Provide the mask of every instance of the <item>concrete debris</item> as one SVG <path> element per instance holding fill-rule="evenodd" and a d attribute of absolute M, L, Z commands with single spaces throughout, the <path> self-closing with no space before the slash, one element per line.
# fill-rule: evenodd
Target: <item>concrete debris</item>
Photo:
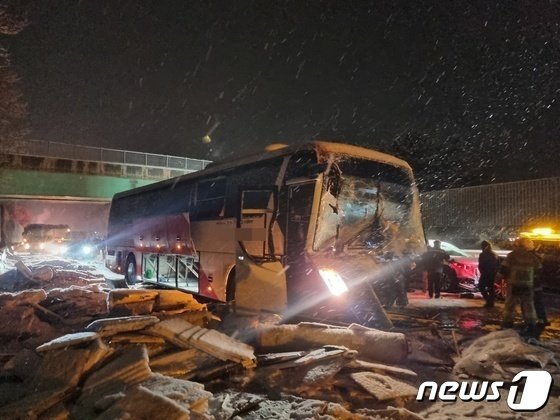
<path fill-rule="evenodd" d="M 297 352 L 270 353 L 259 355 L 257 357 L 258 365 L 261 366 L 271 365 L 272 364 L 286 362 L 293 360 L 298 359 L 304 356 L 307 352 L 301 351 Z"/>
<path fill-rule="evenodd" d="M 33 278 L 33 273 L 21 260 L 16 262 L 15 266 L 18 272 L 22 275 L 28 279 L 32 280 Z"/>
<path fill-rule="evenodd" d="M 76 347 L 51 349 L 46 353 L 36 376 L 33 381 L 34 385 L 37 389 L 57 389 L 61 387 L 75 387 L 84 373 L 89 371 L 94 366 L 103 359 L 113 352 L 113 351 L 97 338 L 85 347 Z"/>
<path fill-rule="evenodd" d="M 290 395 L 281 394 L 278 399 L 272 400 L 254 394 L 234 392 L 216 394 L 210 401 L 210 411 L 216 413 L 215 418 L 219 420 L 232 419 L 269 419 L 273 418 L 288 419 L 313 419 L 332 420 L 336 419 L 353 420 L 387 419 L 404 420 L 421 420 L 421 417 L 405 409 L 389 407 L 381 410 L 363 409 L 352 412 L 340 404 L 313 399 L 305 399 Z"/>
<path fill-rule="evenodd" d="M 555 355 L 552 351 L 525 343 L 518 333 L 511 329 L 493 332 L 477 339 L 462 352 L 463 356 L 455 365 L 454 370 L 455 374 L 466 374 L 473 377 L 494 381 L 500 380 L 509 381 L 520 371 L 527 368 L 527 364 L 532 365 L 536 368 L 543 369 L 550 363 L 555 361 Z"/>
<path fill-rule="evenodd" d="M 267 366 L 257 370 L 253 379 L 254 386 L 260 389 L 266 389 L 272 393 L 283 392 L 292 393 L 309 398 L 323 398 L 327 397 L 331 400 L 338 398 L 332 394 L 335 381 L 335 377 L 355 356 L 355 351 L 351 351 L 345 348 L 335 347 L 326 347 L 312 351 L 297 359 Z"/>
<path fill-rule="evenodd" d="M 86 327 L 87 331 L 95 332 L 100 336 L 109 336 L 124 332 L 137 331 L 159 322 L 159 318 L 152 316 L 131 316 L 127 317 L 107 318 L 95 320 Z"/>
<path fill-rule="evenodd" d="M 202 371 L 213 367 L 222 366 L 223 364 L 220 360 L 206 353 L 194 348 L 183 350 L 173 350 L 150 358 L 150 367 L 153 371 L 170 376 L 177 377 L 194 377 L 197 370 Z"/>
<path fill-rule="evenodd" d="M 186 420 L 190 419 L 189 411 L 185 408 L 176 403 L 171 399 L 161 395 L 152 392 L 142 386 L 137 386 L 127 390 L 124 395 L 119 398 L 105 411 L 95 418 L 99 420 L 128 419 L 169 419 Z"/>
<path fill-rule="evenodd" d="M 417 388 L 407 383 L 397 380 L 386 375 L 370 372 L 359 372 L 351 374 L 352 379 L 356 381 L 361 386 L 369 393 L 375 397 L 378 401 L 397 400 L 406 399 L 415 397 L 417 393 Z"/>
<path fill-rule="evenodd" d="M 109 292 L 108 303 L 109 312 L 114 316 L 133 315 L 144 315 L 152 313 L 154 308 L 156 299 L 158 295 L 157 291 L 141 289 L 114 289 Z"/>
<path fill-rule="evenodd" d="M 148 333 L 163 337 L 170 342 L 182 348 L 189 348 L 193 347 L 205 352 L 221 360 L 228 361 L 233 361 L 241 364 L 246 368 L 252 368 L 256 366 L 254 352 L 252 347 L 215 330 L 211 330 L 194 325 L 180 318 L 174 317 L 160 322 L 146 329 Z"/>
<path fill-rule="evenodd" d="M 137 384 L 148 378 L 152 374 L 149 365 L 148 356 L 144 346 L 141 345 L 132 347 L 122 353 L 88 377 L 84 383 L 82 389 L 82 396 L 87 397 L 93 395 L 105 395 L 112 394 L 126 388 L 128 386 Z"/>
<path fill-rule="evenodd" d="M 170 315 L 182 313 L 188 313 L 195 322 L 204 322 L 209 318 L 207 306 L 196 301 L 192 295 L 176 290 L 159 290 L 137 289 L 114 289 L 109 292 L 108 301 L 109 310 L 112 316 L 139 315 L 144 315 L 152 313 L 157 313 Z"/>
<path fill-rule="evenodd" d="M 38 317 L 34 305 L 43 300 L 47 296 L 44 290 L 31 290 L 18 293 L 0 293 L 0 307 L 2 311 L 2 322 L 0 322 L 0 346 L 4 347 L 13 340 L 24 343 L 31 340 L 40 343 L 49 340 L 58 335 L 55 328 Z M 30 346 L 33 348 L 37 344 Z"/>
<path fill-rule="evenodd" d="M 101 289 L 98 285 L 78 286 L 73 285 L 67 288 L 55 288 L 50 290 L 45 298 L 41 303 L 42 306 L 64 318 L 70 320 L 75 324 L 82 324 L 86 323 L 94 317 L 102 316 L 107 314 L 107 293 Z"/>
<path fill-rule="evenodd" d="M 203 385 L 198 383 L 180 379 L 172 378 L 159 374 L 154 374 L 142 383 L 142 386 L 154 393 L 162 395 L 174 401 L 184 407 L 187 407 L 190 411 L 202 414 L 208 410 L 208 400 L 212 397 L 211 393 L 205 390 Z"/>
<path fill-rule="evenodd" d="M 78 333 L 68 334 L 50 341 L 41 345 L 35 350 L 39 352 L 46 351 L 50 351 L 58 349 L 65 348 L 93 341 L 98 338 L 98 334 L 94 332 L 80 332 Z"/>
<path fill-rule="evenodd" d="M 48 266 L 43 266 L 45 267 L 40 267 L 33 272 L 32 274 L 32 278 L 40 281 L 41 282 L 46 282 L 50 281 L 54 278 L 55 274 L 55 272 L 53 268 Z"/>
<path fill-rule="evenodd" d="M 12 375 L 23 381 L 27 381 L 34 376 L 41 365 L 42 359 L 36 352 L 24 348 L 12 357 L 9 361 L 5 363 L 0 373 L 3 377 Z"/>
<path fill-rule="evenodd" d="M 187 309 L 190 311 L 206 311 L 206 305 L 200 303 L 194 299 L 193 295 L 188 294 L 177 290 L 158 290 L 158 294 L 156 298 L 156 302 L 154 307 L 154 311 L 164 311 L 169 312 L 176 311 L 181 312 Z"/>
<path fill-rule="evenodd" d="M 404 334 L 387 332 L 365 327 L 355 328 L 345 328 L 335 327 L 323 324 L 309 323 L 301 323 L 297 325 L 278 325 L 260 329 L 258 336 L 258 347 L 263 350 L 276 351 L 294 351 L 326 345 L 337 345 L 358 351 L 359 357 L 385 363 L 399 363 L 406 359 L 408 352 L 408 345 Z"/>
<path fill-rule="evenodd" d="M 120 333 L 110 337 L 110 344 L 135 344 L 158 345 L 162 345 L 166 343 L 163 338 L 137 333 Z"/>
<path fill-rule="evenodd" d="M 418 374 L 408 369 L 376 363 L 373 363 L 360 360 L 354 360 L 347 365 L 348 368 L 364 371 L 368 371 L 372 372 L 387 375 L 391 375 L 411 379 L 416 379 L 418 376 Z"/>

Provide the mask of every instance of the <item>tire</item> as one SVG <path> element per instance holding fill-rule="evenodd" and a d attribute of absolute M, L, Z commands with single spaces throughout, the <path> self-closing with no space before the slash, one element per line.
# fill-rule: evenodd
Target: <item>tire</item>
<path fill-rule="evenodd" d="M 456 274 L 454 270 L 448 267 L 444 267 L 441 279 L 441 291 L 446 292 L 457 292 L 459 288 L 458 287 L 458 282 Z"/>
<path fill-rule="evenodd" d="M 136 282 L 136 262 L 135 258 L 133 254 L 130 254 L 127 258 L 126 262 L 125 271 L 125 277 L 126 283 L 130 285 L 134 285 Z"/>
<path fill-rule="evenodd" d="M 236 267 L 232 268 L 228 276 L 226 288 L 226 302 L 231 302 L 235 300 L 236 285 L 235 268 Z"/>

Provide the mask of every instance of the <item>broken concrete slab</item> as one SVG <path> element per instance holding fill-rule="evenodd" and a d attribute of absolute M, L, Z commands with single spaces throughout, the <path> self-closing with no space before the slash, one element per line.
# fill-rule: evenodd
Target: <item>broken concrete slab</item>
<path fill-rule="evenodd" d="M 97 333 L 93 332 L 79 332 L 65 335 L 52 340 L 48 342 L 43 344 L 36 349 L 37 352 L 50 351 L 63 348 L 79 345 L 96 340 L 99 337 Z"/>
<path fill-rule="evenodd" d="M 33 270 L 32 275 L 33 278 L 42 282 L 46 282 L 50 281 L 54 278 L 55 274 L 55 272 L 53 268 L 49 266 L 43 266 Z"/>
<path fill-rule="evenodd" d="M 124 305 L 132 303 L 137 303 L 151 301 L 155 301 L 158 295 L 158 291 L 153 290 L 141 289 L 114 289 L 109 292 L 108 300 L 109 304 L 109 309 L 116 307 L 114 306 Z"/>
<path fill-rule="evenodd" d="M 165 419 L 190 420 L 189 411 L 171 399 L 159 394 L 153 392 L 141 386 L 136 386 L 126 391 L 120 398 L 116 398 L 114 403 L 105 411 L 94 418 L 98 420 L 129 419 L 153 419 L 160 418 Z"/>
<path fill-rule="evenodd" d="M 41 357 L 35 352 L 25 348 L 20 351 L 5 364 L 2 368 L 2 375 L 13 374 L 22 381 L 26 381 L 34 376 L 41 365 L 42 361 Z"/>
<path fill-rule="evenodd" d="M 86 346 L 81 348 L 69 347 L 51 349 L 45 355 L 36 376 L 33 381 L 35 389 L 44 390 L 50 389 L 69 388 L 76 386 L 83 374 L 87 372 L 96 365 L 103 359 L 112 353 L 112 350 L 105 345 L 99 338 L 96 338 Z"/>
<path fill-rule="evenodd" d="M 360 360 L 352 360 L 347 366 L 347 368 L 352 369 L 363 371 L 370 371 L 375 373 L 384 374 L 406 378 L 410 379 L 414 379 L 418 377 L 417 373 L 413 371 L 399 367 L 376 363 L 369 362 Z"/>
<path fill-rule="evenodd" d="M 257 340 L 259 348 L 274 351 L 296 351 L 326 345 L 340 345 L 358 351 L 359 357 L 385 363 L 399 363 L 406 359 L 408 352 L 408 345 L 404 334 L 387 332 L 365 327 L 357 328 L 345 328 L 332 326 L 324 324 L 306 323 L 301 323 L 297 325 L 278 325 L 260 329 Z"/>
<path fill-rule="evenodd" d="M 155 300 L 159 292 L 155 291 L 142 289 L 114 289 L 109 291 L 108 302 L 108 306 L 110 314 L 119 316 L 132 315 L 146 315 L 152 313 L 155 305 Z"/>
<path fill-rule="evenodd" d="M 209 330 L 192 324 L 179 317 L 174 317 L 162 321 L 143 330 L 148 333 L 163 337 L 170 342 L 182 348 L 196 348 L 224 361 L 230 360 L 241 364 L 248 369 L 256 366 L 254 352 L 252 347 L 236 340 L 215 330 Z"/>
<path fill-rule="evenodd" d="M 82 388 L 82 399 L 94 398 L 94 400 L 100 396 L 105 395 L 113 394 L 125 388 L 139 383 L 146 379 L 152 374 L 148 364 L 148 358 L 145 346 L 140 345 L 131 347 L 123 351 L 116 357 L 91 374 L 85 381 Z"/>
<path fill-rule="evenodd" d="M 362 387 L 370 394 L 380 401 L 396 400 L 403 399 L 414 398 L 417 393 L 416 387 L 402 381 L 397 380 L 386 375 L 370 372 L 359 372 L 351 374 L 352 379 Z"/>
<path fill-rule="evenodd" d="M 141 383 L 141 386 L 155 393 L 166 397 L 174 401 L 183 407 L 187 407 L 190 411 L 201 414 L 205 413 L 208 408 L 208 400 L 212 397 L 212 393 L 205 390 L 203 385 L 198 383 L 180 379 L 172 378 L 159 374 L 153 374 L 151 377 Z"/>
<path fill-rule="evenodd" d="M 32 303 L 34 304 L 38 304 L 45 299 L 47 295 L 45 291 L 41 289 L 35 290 L 29 290 L 23 291 L 16 293 L 0 293 L 0 306 L 4 312 L 16 306 L 27 305 Z"/>
<path fill-rule="evenodd" d="M 257 361 L 259 366 L 264 366 L 291 361 L 302 357 L 308 352 L 301 351 L 296 352 L 292 352 L 270 353 L 257 355 Z"/>
<path fill-rule="evenodd" d="M 87 318 L 98 317 L 108 313 L 107 302 L 107 293 L 97 285 L 80 286 L 72 285 L 65 288 L 54 288 L 49 291 L 45 299 L 40 302 L 42 306 L 55 313 L 59 316 L 70 321 L 75 325 L 83 322 L 87 322 Z"/>
<path fill-rule="evenodd" d="M 253 380 L 254 386 L 272 393 L 285 392 L 307 397 L 335 400 L 339 397 L 333 392 L 335 375 L 343 369 L 355 356 L 355 352 L 344 348 L 331 348 L 327 347 L 312 351 L 298 359 L 264 367 L 256 370 Z"/>
<path fill-rule="evenodd" d="M 207 310 L 207 306 L 198 302 L 192 295 L 178 290 L 159 290 L 154 308 L 154 311 L 170 311 L 179 310 L 200 311 Z"/>
<path fill-rule="evenodd" d="M 102 337 L 114 335 L 120 333 L 140 330 L 144 328 L 159 322 L 159 318 L 152 316 L 131 316 L 127 317 L 106 318 L 95 320 L 86 327 L 86 331 L 95 332 Z"/>
<path fill-rule="evenodd" d="M 153 371 L 170 376 L 179 377 L 184 377 L 189 374 L 191 374 L 197 370 L 202 370 L 219 365 L 223 364 L 222 361 L 206 353 L 194 348 L 183 350 L 173 350 L 150 358 L 150 367 Z"/>
<path fill-rule="evenodd" d="M 106 408 L 115 400 L 108 397 L 121 393 L 126 390 L 137 385 L 146 379 L 152 374 L 149 368 L 147 352 L 145 346 L 140 345 L 138 346 L 132 346 L 122 349 L 111 357 L 99 365 L 96 369 L 82 377 L 81 393 L 75 401 L 71 410 L 72 418 L 93 418 L 97 416 L 100 410 L 98 406 L 104 402 L 107 405 L 102 408 Z"/>
<path fill-rule="evenodd" d="M 528 344 L 513 329 L 507 329 L 490 333 L 476 339 L 462 353 L 462 357 L 455 365 L 454 370 L 455 374 L 466 374 L 473 377 L 494 381 L 510 381 L 519 371 L 531 366 L 543 369 L 555 359 L 555 354 L 546 349 Z"/>
<path fill-rule="evenodd" d="M 33 280 L 33 273 L 26 264 L 25 264 L 20 260 L 19 260 L 15 263 L 15 267 L 19 273 L 20 273 L 25 277 L 31 280 Z"/>
<path fill-rule="evenodd" d="M 67 398 L 68 396 L 72 394 L 73 390 L 69 388 L 63 388 L 59 389 L 42 391 L 28 395 L 24 398 L 11 403 L 0 408 L 0 418 L 8 420 L 25 420 L 38 418 L 40 415 Z"/>
<path fill-rule="evenodd" d="M 313 364 L 319 362 L 323 362 L 329 359 L 336 358 L 342 356 L 348 359 L 348 363 L 355 358 L 356 352 L 348 350 L 347 348 L 335 346 L 325 346 L 325 347 L 311 351 L 296 359 L 276 364 L 269 366 L 275 369 L 284 369 L 304 366 L 309 364 Z"/>
<path fill-rule="evenodd" d="M 167 342 L 163 338 L 139 333 L 121 333 L 111 336 L 109 342 L 112 344 L 136 344 L 159 345 L 163 345 Z"/>

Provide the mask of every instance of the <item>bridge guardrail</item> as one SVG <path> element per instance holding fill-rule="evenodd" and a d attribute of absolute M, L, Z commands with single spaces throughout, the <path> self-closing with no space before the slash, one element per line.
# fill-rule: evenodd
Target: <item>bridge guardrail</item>
<path fill-rule="evenodd" d="M 64 143 L 35 140 L 26 140 L 19 143 L 13 153 L 31 156 L 47 157 L 107 163 L 116 163 L 126 165 L 149 166 L 149 167 L 173 169 L 189 171 L 196 171 L 204 169 L 212 161 L 182 157 L 139 152 L 79 145 L 75 145 Z"/>

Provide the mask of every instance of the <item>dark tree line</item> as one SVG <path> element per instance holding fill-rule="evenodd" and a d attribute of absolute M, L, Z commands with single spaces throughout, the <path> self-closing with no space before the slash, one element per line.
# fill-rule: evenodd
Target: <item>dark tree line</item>
<path fill-rule="evenodd" d="M 20 80 L 13 68 L 9 53 L 0 43 L 0 146 L 4 151 L 14 146 L 27 135 L 26 121 L 27 113 L 27 108 L 22 93 Z M 27 26 L 28 22 L 24 15 L 21 11 L 22 3 L 17 1 L 13 1 L 0 6 L 0 42 L 4 37 L 17 35 L 20 32 Z"/>

